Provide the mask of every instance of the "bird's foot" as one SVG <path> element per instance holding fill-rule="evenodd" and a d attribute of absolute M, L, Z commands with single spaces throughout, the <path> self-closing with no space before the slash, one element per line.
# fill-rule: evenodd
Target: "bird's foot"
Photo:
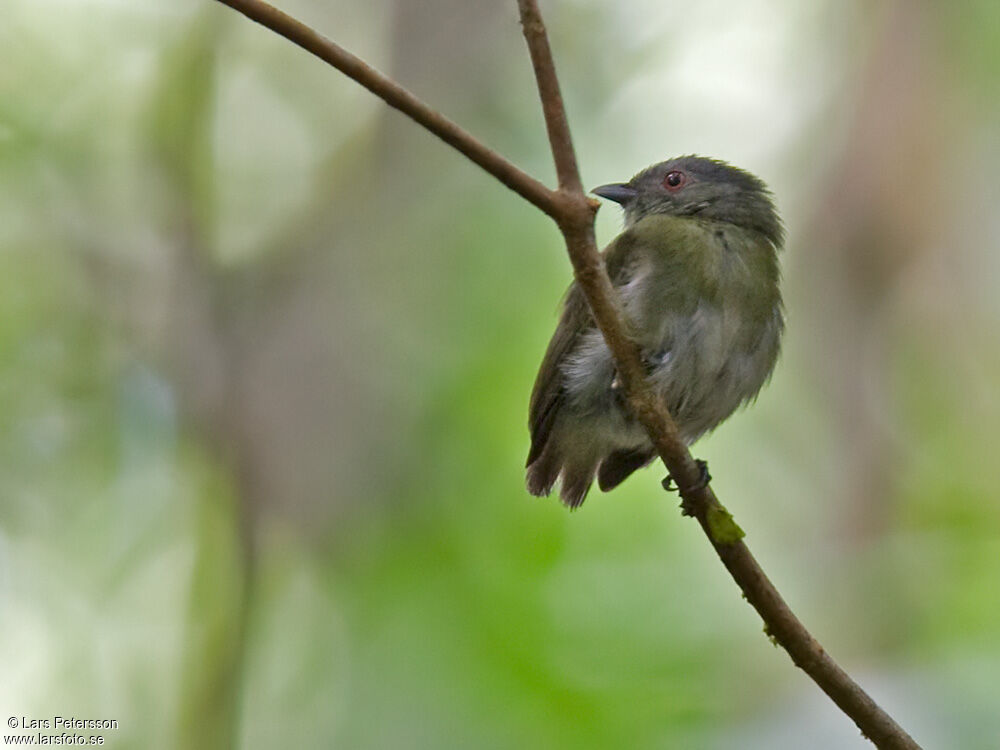
<path fill-rule="evenodd" d="M 677 492 L 682 496 L 681 508 L 683 514 L 689 516 L 693 515 L 693 508 L 686 497 L 689 493 L 697 491 L 707 487 L 712 478 L 709 472 L 707 462 L 701 459 L 695 459 L 695 463 L 699 470 L 699 478 L 694 485 L 683 489 L 677 484 L 671 475 L 664 478 L 661 483 L 664 489 L 669 492 Z"/>

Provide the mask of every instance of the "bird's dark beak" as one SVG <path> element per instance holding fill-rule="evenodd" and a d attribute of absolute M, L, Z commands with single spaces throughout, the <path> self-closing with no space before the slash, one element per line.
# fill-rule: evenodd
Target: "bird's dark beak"
<path fill-rule="evenodd" d="M 592 193 L 601 197 L 624 205 L 636 196 L 637 192 L 635 188 L 626 183 L 613 183 L 600 186 L 591 190 Z"/>

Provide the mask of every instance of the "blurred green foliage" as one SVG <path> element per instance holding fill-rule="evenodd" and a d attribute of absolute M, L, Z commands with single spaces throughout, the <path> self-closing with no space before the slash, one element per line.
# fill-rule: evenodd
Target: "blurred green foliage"
<path fill-rule="evenodd" d="M 117 718 L 110 747 L 703 748 L 866 747 L 851 726 L 769 642 L 695 526 L 682 519 L 651 468 L 610 495 L 593 494 L 579 513 L 527 497 L 522 485 L 527 394 L 570 273 L 556 231 L 536 212 L 339 75 L 228 10 L 206 2 L 172 4 L 9 0 L 0 42 L 0 462 L 0 706 L 11 716 Z M 818 637 L 926 747 L 996 748 L 995 671 L 1000 662 L 1000 468 L 991 456 L 1000 416 L 996 107 L 998 17 L 992 4 L 769 2 L 685 5 L 562 0 L 546 8 L 586 181 L 616 181 L 667 155 L 695 151 L 730 159 L 765 176 L 776 192 L 791 234 L 785 260 L 789 331 L 780 370 L 757 404 L 700 444 L 719 492 L 773 579 Z M 394 75 L 543 179 L 552 175 L 513 4 L 297 2 L 286 8 Z M 603 209 L 598 232 L 611 238 L 619 219 Z"/>

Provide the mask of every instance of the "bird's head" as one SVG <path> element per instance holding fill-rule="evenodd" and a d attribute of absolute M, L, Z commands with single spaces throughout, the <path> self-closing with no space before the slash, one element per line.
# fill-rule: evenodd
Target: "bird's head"
<path fill-rule="evenodd" d="M 726 222 L 761 233 L 777 247 L 782 245 L 784 232 L 770 193 L 763 181 L 752 174 L 722 161 L 698 156 L 683 156 L 656 164 L 640 172 L 627 182 L 603 185 L 592 190 L 594 194 L 621 204 L 625 212 L 626 228 L 647 216 L 657 214 L 694 217 Z"/>

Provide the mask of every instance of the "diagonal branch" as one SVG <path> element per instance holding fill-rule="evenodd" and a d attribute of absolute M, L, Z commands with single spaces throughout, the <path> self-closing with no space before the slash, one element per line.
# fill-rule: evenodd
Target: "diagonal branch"
<path fill-rule="evenodd" d="M 796 617 L 742 541 L 743 533 L 708 486 L 701 486 L 699 470 L 666 409 L 655 396 L 645 376 L 637 348 L 630 338 L 613 288 L 596 245 L 593 220 L 598 206 L 584 195 L 547 35 L 536 0 L 518 0 L 522 26 L 533 64 L 559 183 L 559 190 L 550 190 L 395 83 L 323 36 L 261 0 L 219 0 L 331 64 L 446 142 L 555 220 L 563 234 L 576 277 L 616 363 L 630 407 L 645 429 L 664 464 L 681 488 L 684 511 L 697 519 L 726 568 L 765 623 L 765 630 L 880 749 L 920 750 L 915 741 L 832 659 Z"/>
<path fill-rule="evenodd" d="M 349 52 L 301 22 L 262 0 L 218 0 L 323 60 L 357 82 L 464 155 L 509 188 L 554 219 L 559 212 L 558 199 L 546 186 L 491 149 L 452 121 L 420 100 L 412 93 Z"/>
<path fill-rule="evenodd" d="M 592 218 L 587 225 L 582 211 L 560 222 L 576 277 L 616 363 L 630 407 L 645 428 L 659 456 L 680 487 L 685 512 L 696 517 L 728 571 L 765 622 L 765 631 L 786 649 L 796 665 L 803 669 L 879 748 L 918 749 L 914 740 L 834 661 L 797 618 L 742 541 L 743 533 L 709 487 L 700 482 L 700 472 L 666 408 L 654 395 L 641 364 L 638 348 L 628 335 L 616 301 L 617 297 L 595 245 Z M 518 0 L 524 34 L 534 67 L 561 187 L 570 203 L 576 203 L 579 176 L 552 57 L 537 0 Z"/>

